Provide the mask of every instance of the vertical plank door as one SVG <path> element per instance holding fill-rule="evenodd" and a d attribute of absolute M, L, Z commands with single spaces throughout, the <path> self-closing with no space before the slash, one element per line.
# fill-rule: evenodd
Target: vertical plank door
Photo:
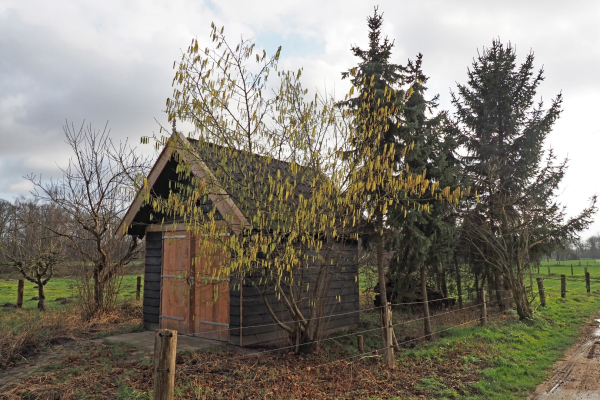
<path fill-rule="evenodd" d="M 229 250 L 220 242 L 203 237 L 194 238 L 194 267 L 196 272 L 195 281 L 195 298 L 194 329 L 196 335 L 222 341 L 229 341 L 229 319 L 230 315 L 229 304 L 230 300 L 229 293 L 229 275 L 226 268 L 230 260 Z"/>
<path fill-rule="evenodd" d="M 191 260 L 190 253 L 191 240 L 188 232 L 173 232 L 163 232 L 163 262 L 161 278 L 160 328 L 175 330 L 182 334 L 189 334 L 193 333 L 193 326 L 190 322 L 190 283 L 193 282 L 193 274 L 190 275 Z"/>

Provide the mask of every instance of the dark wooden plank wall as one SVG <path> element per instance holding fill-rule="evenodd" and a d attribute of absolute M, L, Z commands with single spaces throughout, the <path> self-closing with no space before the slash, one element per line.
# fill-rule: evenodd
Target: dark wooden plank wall
<path fill-rule="evenodd" d="M 325 329 L 326 333 L 332 333 L 339 330 L 350 329 L 358 326 L 359 320 L 359 298 L 358 267 L 358 248 L 356 242 L 336 243 L 336 250 L 341 255 L 337 266 L 334 270 L 326 304 L 327 314 Z M 243 322 L 242 333 L 244 346 L 275 344 L 282 344 L 287 338 L 286 332 L 273 324 L 273 320 L 262 300 L 260 293 L 251 283 L 246 283 L 243 289 Z M 239 345 L 240 299 L 239 285 L 237 280 L 232 280 L 230 295 L 230 343 Z M 283 303 L 278 301 L 274 293 L 268 293 L 268 299 L 275 311 L 284 322 L 289 320 L 287 309 Z M 310 277 L 314 278 L 313 272 Z M 316 270 L 312 270 L 316 275 Z"/>
<path fill-rule="evenodd" d="M 153 330 L 158 329 L 159 323 L 160 291 L 162 258 L 162 232 L 146 232 L 145 268 L 143 299 L 143 322 L 145 329 Z"/>

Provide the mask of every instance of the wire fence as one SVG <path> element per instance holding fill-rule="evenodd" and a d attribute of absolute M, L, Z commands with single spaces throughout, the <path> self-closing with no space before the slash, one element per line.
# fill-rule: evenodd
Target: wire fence
<path fill-rule="evenodd" d="M 366 352 L 355 352 L 351 355 L 315 365 L 311 369 L 315 374 L 319 373 L 321 368 L 337 364 L 344 363 L 348 365 L 368 359 L 372 359 L 374 357 L 378 358 L 382 357 L 383 352 L 387 347 L 380 347 Z M 429 339 L 433 336 L 461 327 L 480 322 L 482 318 L 476 317 L 435 331 L 430 334 L 423 334 L 417 337 L 401 341 L 396 345 L 401 346 L 415 342 Z M 242 384 L 234 389 L 226 389 L 225 392 L 231 392 L 234 390 L 240 393 L 245 389 L 258 385 L 266 385 L 277 379 L 282 379 L 294 375 L 295 371 L 285 374 L 279 374 L 266 378 Z M 488 313 L 487 317 L 492 318 L 504 314 L 504 311 L 496 311 Z M 414 322 L 422 320 L 422 318 L 403 322 L 391 325 L 396 328 L 409 322 Z M 466 310 L 455 310 L 443 314 L 449 314 L 463 312 Z M 362 332 L 357 332 L 353 334 L 359 334 Z"/>

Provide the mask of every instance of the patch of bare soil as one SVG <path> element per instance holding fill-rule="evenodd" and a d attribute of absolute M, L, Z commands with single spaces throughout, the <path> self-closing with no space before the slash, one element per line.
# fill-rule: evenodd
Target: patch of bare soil
<path fill-rule="evenodd" d="M 581 340 L 566 352 L 565 359 L 557 362 L 551 377 L 545 382 L 538 386 L 535 392 L 527 400 L 546 399 L 558 400 L 567 399 L 576 399 L 580 400 L 593 399 L 600 399 L 600 318 L 596 320 L 585 328 Z"/>

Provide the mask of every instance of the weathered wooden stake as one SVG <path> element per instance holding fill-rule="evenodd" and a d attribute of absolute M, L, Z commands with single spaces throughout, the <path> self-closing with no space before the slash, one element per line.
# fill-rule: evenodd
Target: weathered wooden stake
<path fill-rule="evenodd" d="M 459 307 L 461 310 L 463 307 L 462 287 L 460 270 L 458 261 L 458 257 L 456 253 L 454 254 L 454 258 L 456 277 L 456 285 L 458 297 L 458 301 Z"/>
<path fill-rule="evenodd" d="M 165 329 L 157 329 L 155 333 L 154 360 L 154 377 L 153 400 L 172 400 L 174 396 L 175 370 L 175 366 L 177 343 L 177 331 Z"/>
<path fill-rule="evenodd" d="M 547 266 L 548 272 L 548 276 L 552 275 L 551 274 L 551 270 L 550 265 Z"/>
<path fill-rule="evenodd" d="M 544 292 L 543 279 L 541 278 L 537 278 L 537 282 L 540 299 L 540 303 L 542 307 L 545 307 L 546 305 L 545 290 Z"/>
<path fill-rule="evenodd" d="M 22 308 L 23 303 L 24 287 L 24 281 L 23 279 L 19 279 L 18 282 L 17 301 L 17 308 Z"/>
<path fill-rule="evenodd" d="M 392 334 L 393 327 L 392 329 L 391 310 L 391 303 L 387 302 L 387 312 L 385 313 L 387 317 L 386 325 L 387 327 L 387 341 L 386 346 L 387 344 L 387 349 L 385 350 L 387 366 L 391 369 L 394 369 L 395 364 L 394 359 L 394 354 Z"/>
<path fill-rule="evenodd" d="M 137 279 L 136 296 L 136 300 L 140 300 L 141 284 L 142 277 L 140 276 L 138 276 Z"/>
<path fill-rule="evenodd" d="M 422 264 L 421 269 L 421 294 L 422 300 L 424 329 L 424 333 L 426 340 L 431 340 L 432 336 L 432 331 L 428 298 L 427 289 L 427 278 L 426 273 L 425 266 L 426 265 Z"/>
<path fill-rule="evenodd" d="M 561 297 L 564 298 L 566 297 L 566 275 L 561 275 Z"/>
<path fill-rule="evenodd" d="M 590 281 L 590 274 L 589 272 L 585 272 L 586 287 L 587 293 L 590 293 L 591 288 Z"/>
<path fill-rule="evenodd" d="M 573 274 L 574 270 L 573 272 L 573 266 L 571 263 L 571 274 L 573 277 L 574 273 Z"/>
<path fill-rule="evenodd" d="M 357 335 L 357 343 L 358 351 L 361 353 L 365 352 L 364 351 L 364 346 L 363 335 Z"/>
<path fill-rule="evenodd" d="M 480 318 L 481 322 L 481 326 L 486 326 L 487 324 L 487 313 L 486 300 L 485 289 L 481 287 L 480 291 L 481 305 L 480 310 L 481 308 L 481 316 Z"/>

